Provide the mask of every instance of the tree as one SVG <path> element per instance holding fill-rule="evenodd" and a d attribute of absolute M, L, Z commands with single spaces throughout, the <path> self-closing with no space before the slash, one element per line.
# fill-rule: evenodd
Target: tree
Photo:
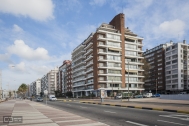
<path fill-rule="evenodd" d="M 22 83 L 19 87 L 17 93 L 23 96 L 23 98 L 26 92 L 27 92 L 28 88 L 26 84 Z"/>
<path fill-rule="evenodd" d="M 40 92 L 40 97 L 41 97 L 45 94 L 43 92 Z"/>
<path fill-rule="evenodd" d="M 142 62 L 145 64 L 143 65 L 144 73 L 143 71 L 144 77 L 144 81 L 148 79 L 149 78 L 149 74 L 150 68 L 151 67 L 149 63 L 148 63 L 146 58 L 144 58 Z"/>
<path fill-rule="evenodd" d="M 11 91 L 10 90 L 9 93 L 9 99 L 12 95 Z"/>
<path fill-rule="evenodd" d="M 71 97 L 73 96 L 72 92 L 70 91 L 69 90 L 66 94 L 66 96 Z"/>

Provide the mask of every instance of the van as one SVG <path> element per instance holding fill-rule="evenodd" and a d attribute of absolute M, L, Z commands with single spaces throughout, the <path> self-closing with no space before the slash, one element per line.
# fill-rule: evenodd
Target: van
<path fill-rule="evenodd" d="M 143 97 L 148 98 L 152 97 L 152 93 L 147 93 L 143 95 Z"/>

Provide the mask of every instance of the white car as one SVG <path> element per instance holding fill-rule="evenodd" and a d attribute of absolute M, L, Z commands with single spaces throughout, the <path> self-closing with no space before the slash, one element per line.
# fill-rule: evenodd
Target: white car
<path fill-rule="evenodd" d="M 49 100 L 52 101 L 56 101 L 58 99 L 55 97 L 50 97 Z"/>

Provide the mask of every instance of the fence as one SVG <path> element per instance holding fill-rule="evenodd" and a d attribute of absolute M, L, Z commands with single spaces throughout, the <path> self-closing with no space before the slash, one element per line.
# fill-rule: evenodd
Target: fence
<path fill-rule="evenodd" d="M 164 99 L 177 100 L 189 100 L 189 94 L 172 94 L 170 95 L 160 95 L 160 99 Z"/>

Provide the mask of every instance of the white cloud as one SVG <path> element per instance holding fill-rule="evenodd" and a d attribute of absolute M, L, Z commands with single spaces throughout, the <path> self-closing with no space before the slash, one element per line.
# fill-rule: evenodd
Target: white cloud
<path fill-rule="evenodd" d="M 9 68 L 16 71 L 26 72 L 26 66 L 24 62 L 20 62 L 19 64 L 14 64 L 16 65 L 10 64 L 9 63 Z"/>
<path fill-rule="evenodd" d="M 18 32 L 22 32 L 24 30 L 22 28 L 15 24 L 13 26 L 13 31 Z"/>
<path fill-rule="evenodd" d="M 164 34 L 176 37 L 179 35 L 182 36 L 184 35 L 185 25 L 186 24 L 182 21 L 178 19 L 171 21 L 166 21 L 160 24 L 159 27 L 159 28 L 162 32 L 162 34 Z"/>
<path fill-rule="evenodd" d="M 25 44 L 23 40 L 16 40 L 14 43 L 14 45 L 9 46 L 7 49 L 10 54 L 14 54 L 18 56 L 27 60 L 46 60 L 50 58 L 48 54 L 48 51 L 46 49 L 38 47 L 37 49 L 34 49 Z"/>
<path fill-rule="evenodd" d="M 106 3 L 106 0 L 91 0 L 89 4 L 91 5 L 95 5 L 102 6 Z"/>
<path fill-rule="evenodd" d="M 0 54 L 0 61 L 6 62 L 10 62 L 8 63 L 12 62 L 10 60 L 10 55 L 6 53 L 7 54 Z"/>
<path fill-rule="evenodd" d="M 53 14 L 53 10 L 54 6 L 51 0 L 19 0 L 1 0 L 0 3 L 0 12 L 6 13 L 10 13 L 14 15 L 19 16 L 29 17 L 35 20 L 40 21 L 45 21 L 49 19 L 53 19 L 54 18 Z"/>

